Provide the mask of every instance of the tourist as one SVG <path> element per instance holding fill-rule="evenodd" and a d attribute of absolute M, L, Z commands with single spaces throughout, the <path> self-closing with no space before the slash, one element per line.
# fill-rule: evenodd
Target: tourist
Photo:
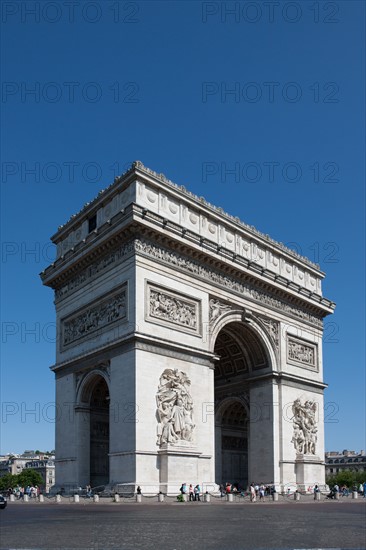
<path fill-rule="evenodd" d="M 318 485 L 315 485 L 314 489 L 313 493 L 314 491 L 314 500 L 316 500 L 316 494 L 320 492 Z"/>
<path fill-rule="evenodd" d="M 366 480 L 363 484 L 363 498 L 366 498 Z"/>
<path fill-rule="evenodd" d="M 363 485 L 364 484 L 360 483 L 358 491 L 360 495 L 363 495 Z"/>
<path fill-rule="evenodd" d="M 194 499 L 194 491 L 193 486 L 191 483 L 189 486 L 189 501 L 193 501 Z"/>
<path fill-rule="evenodd" d="M 251 502 L 255 502 L 256 500 L 256 493 L 255 488 L 253 484 L 253 482 L 250 486 L 250 498 Z"/>
<path fill-rule="evenodd" d="M 265 492 L 265 487 L 263 483 L 259 486 L 259 493 L 260 501 L 263 500 L 264 500 Z"/>
<path fill-rule="evenodd" d="M 137 494 L 140 495 L 141 495 L 141 488 L 139 485 L 136 490 Z"/>
<path fill-rule="evenodd" d="M 231 484 L 228 482 L 226 482 L 226 485 L 225 490 L 226 494 L 232 493 L 231 492 Z"/>
<path fill-rule="evenodd" d="M 186 483 L 182 483 L 180 490 L 181 494 L 186 494 L 187 492 L 187 485 Z"/>
<path fill-rule="evenodd" d="M 200 486 L 198 483 L 194 488 L 194 500 L 196 501 L 200 501 L 200 490 L 201 492 Z"/>

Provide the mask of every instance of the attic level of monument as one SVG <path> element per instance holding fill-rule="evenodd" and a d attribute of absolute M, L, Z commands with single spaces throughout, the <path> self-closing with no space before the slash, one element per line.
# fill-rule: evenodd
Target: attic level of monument
<path fill-rule="evenodd" d="M 149 242 L 149 238 L 163 246 L 159 259 L 167 256 L 167 250 L 206 265 L 234 278 L 244 279 L 249 284 L 254 281 L 266 290 L 281 296 L 281 289 L 296 302 L 321 318 L 334 310 L 334 304 L 321 295 L 321 280 L 324 276 L 317 266 L 266 236 L 223 213 L 222 209 L 218 209 L 183 189 L 169 182 L 168 187 L 162 189 L 162 183 L 167 179 L 135 162 L 131 169 L 84 208 L 54 235 L 53 240 L 58 250 L 56 262 L 41 274 L 44 283 L 56 290 L 58 299 L 63 293 L 62 289 L 67 281 L 76 277 L 103 257 L 111 259 L 111 250 L 117 250 L 131 238 L 142 238 L 142 242 Z M 94 227 L 90 231 L 90 219 Z"/>
<path fill-rule="evenodd" d="M 278 489 L 324 484 L 323 360 L 322 355 L 323 318 L 334 311 L 335 304 L 322 296 L 321 282 L 324 277 L 318 266 L 173 183 L 138 162 L 66 223 L 51 239 L 57 247 L 57 260 L 40 274 L 44 284 L 54 289 L 57 327 L 56 363 L 52 368 L 56 376 L 56 404 L 61 412 L 67 403 L 67 413 L 56 418 L 56 477 L 61 487 L 72 489 L 89 484 L 117 489 L 122 484 L 133 492 L 139 484 L 144 493 L 177 493 L 182 482 L 203 483 L 203 490 L 217 490 L 217 484 L 230 481 L 245 487 L 249 480 L 275 484 Z"/>

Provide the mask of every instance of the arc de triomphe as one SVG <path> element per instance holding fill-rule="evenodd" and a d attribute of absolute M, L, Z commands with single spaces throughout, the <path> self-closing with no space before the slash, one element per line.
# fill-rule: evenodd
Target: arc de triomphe
<path fill-rule="evenodd" d="M 57 320 L 57 344 L 56 363 L 52 368 L 56 377 L 56 473 L 57 487 L 130 485 L 131 489 L 140 484 L 144 492 L 177 492 L 182 482 L 203 484 L 204 490 L 227 480 L 245 486 L 249 482 L 275 483 L 277 487 L 324 484 L 324 444 L 322 344 L 323 318 L 334 311 L 334 303 L 322 297 L 321 282 L 324 276 L 318 266 L 196 196 L 135 161 L 130 169 L 61 227 L 51 239 L 57 247 L 57 259 L 41 275 L 44 284 L 54 289 Z"/>

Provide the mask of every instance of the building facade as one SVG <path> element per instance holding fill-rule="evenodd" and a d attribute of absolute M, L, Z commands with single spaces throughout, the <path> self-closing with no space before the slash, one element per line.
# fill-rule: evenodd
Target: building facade
<path fill-rule="evenodd" d="M 321 283 L 324 276 L 318 266 L 182 188 L 137 162 L 130 169 L 58 230 L 51 240 L 57 247 L 57 259 L 41 275 L 44 284 L 54 289 L 57 324 L 57 348 L 55 365 L 57 414 L 56 431 L 56 465 L 57 487 L 96 486 L 139 485 L 147 492 L 177 492 L 182 482 L 200 482 L 205 489 L 213 489 L 226 480 L 245 486 L 251 481 L 303 487 L 324 483 L 323 359 L 322 352 L 323 317 L 333 312 L 335 304 L 322 296 Z"/>
<path fill-rule="evenodd" d="M 36 460 L 30 461 L 26 463 L 25 468 L 32 469 L 39 473 L 42 477 L 43 483 L 40 488 L 43 492 L 49 493 L 51 489 L 55 484 L 55 464 L 54 460 L 50 459 L 44 460 Z"/>
<path fill-rule="evenodd" d="M 336 451 L 325 452 L 325 463 L 326 477 L 334 475 L 344 471 L 361 472 L 366 472 L 366 453 L 363 449 L 358 453 L 354 451 L 344 450 L 342 452 Z"/>

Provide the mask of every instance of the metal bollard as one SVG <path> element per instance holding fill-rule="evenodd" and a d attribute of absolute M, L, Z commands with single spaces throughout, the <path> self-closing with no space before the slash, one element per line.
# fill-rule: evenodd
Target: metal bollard
<path fill-rule="evenodd" d="M 142 501 L 142 495 L 140 494 L 136 494 L 136 502 L 141 503 Z"/>
<path fill-rule="evenodd" d="M 14 502 L 15 501 L 15 497 L 14 494 L 10 494 L 9 500 L 11 501 L 9 502 Z"/>
<path fill-rule="evenodd" d="M 352 499 L 358 499 L 358 493 L 357 491 L 353 491 L 352 494 Z"/>
<path fill-rule="evenodd" d="M 320 501 L 321 499 L 321 494 L 322 493 L 319 492 L 315 493 L 315 499 L 316 501 Z"/>
<path fill-rule="evenodd" d="M 204 496 L 204 502 L 210 503 L 210 495 L 209 493 L 205 493 Z"/>
<path fill-rule="evenodd" d="M 57 494 L 56 497 L 56 503 L 61 503 L 61 495 Z"/>
<path fill-rule="evenodd" d="M 300 501 L 300 494 L 299 492 L 295 492 L 294 495 L 294 500 L 296 501 Z"/>
<path fill-rule="evenodd" d="M 227 501 L 229 502 L 233 502 L 233 495 L 232 493 L 228 493 L 227 496 Z"/>
<path fill-rule="evenodd" d="M 98 503 L 99 501 L 99 495 L 95 494 L 97 495 L 94 495 L 93 499 L 95 503 Z"/>
<path fill-rule="evenodd" d="M 278 493 L 276 492 L 277 493 L 273 493 L 273 501 L 277 502 L 278 500 Z"/>
<path fill-rule="evenodd" d="M 114 502 L 118 503 L 119 501 L 120 503 L 120 497 L 118 493 L 115 493 L 114 498 Z"/>
<path fill-rule="evenodd" d="M 79 503 L 80 499 L 79 495 L 77 494 L 75 494 L 74 497 L 74 501 L 75 503 Z"/>
<path fill-rule="evenodd" d="M 158 496 L 158 501 L 160 502 L 164 502 L 164 495 L 163 493 L 159 493 Z"/>
<path fill-rule="evenodd" d="M 41 493 L 39 496 L 39 502 L 42 503 L 44 502 L 44 497 Z"/>

